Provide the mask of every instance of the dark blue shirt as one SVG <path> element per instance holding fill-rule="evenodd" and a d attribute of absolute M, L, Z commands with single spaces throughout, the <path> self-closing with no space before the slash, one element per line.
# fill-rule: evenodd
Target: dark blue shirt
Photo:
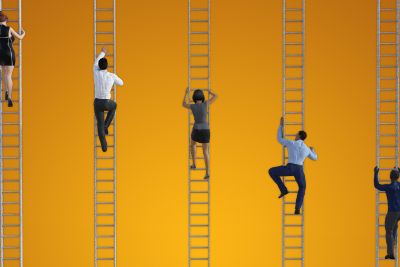
<path fill-rule="evenodd" d="M 393 182 L 390 184 L 380 184 L 378 178 L 378 174 L 375 174 L 374 179 L 374 185 L 376 189 L 380 191 L 384 191 L 386 194 L 388 202 L 388 211 L 391 212 L 400 212 L 400 183 L 398 182 Z"/>

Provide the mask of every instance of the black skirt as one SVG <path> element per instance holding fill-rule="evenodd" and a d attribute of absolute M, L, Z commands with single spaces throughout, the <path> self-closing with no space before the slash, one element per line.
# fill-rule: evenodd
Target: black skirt
<path fill-rule="evenodd" d="M 208 129 L 193 129 L 191 135 L 192 140 L 199 143 L 209 143 L 210 141 L 210 130 Z"/>

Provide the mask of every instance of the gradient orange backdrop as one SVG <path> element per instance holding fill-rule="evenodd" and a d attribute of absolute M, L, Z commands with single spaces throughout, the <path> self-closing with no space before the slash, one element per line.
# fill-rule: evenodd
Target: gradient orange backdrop
<path fill-rule="evenodd" d="M 27 34 L 24 44 L 24 141 L 25 267 L 93 267 L 93 116 L 92 111 L 93 1 L 76 1 L 25 0 L 23 14 Z M 155 1 L 120 1 L 118 5 L 118 73 L 126 82 L 118 91 L 118 261 L 120 267 L 181 267 L 187 265 L 187 112 L 180 106 L 187 79 L 187 0 Z M 319 157 L 317 162 L 307 164 L 306 227 L 306 267 L 374 267 L 375 197 L 372 181 L 375 151 L 375 0 L 309 1 L 307 5 L 306 129 L 309 133 L 308 143 L 316 147 Z M 281 1 L 254 0 L 242 1 L 215 0 L 212 5 L 212 86 L 221 97 L 212 108 L 212 217 L 212 267 L 250 267 L 281 266 L 281 203 L 277 198 L 278 190 L 267 175 L 268 167 L 281 164 L 281 149 L 275 138 L 281 110 Z"/>

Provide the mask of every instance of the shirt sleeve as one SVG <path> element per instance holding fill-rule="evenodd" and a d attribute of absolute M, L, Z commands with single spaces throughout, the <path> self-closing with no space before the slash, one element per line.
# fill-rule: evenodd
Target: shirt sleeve
<path fill-rule="evenodd" d="M 316 161 L 318 157 L 316 153 L 312 150 L 310 148 L 310 152 L 308 157 L 312 160 Z"/>
<path fill-rule="evenodd" d="M 117 76 L 116 74 L 113 75 L 114 81 L 114 83 L 119 86 L 122 86 L 124 84 L 122 79 Z"/>
<path fill-rule="evenodd" d="M 283 137 L 283 130 L 281 125 L 278 129 L 277 137 L 278 141 L 281 145 L 286 146 L 290 143 L 290 141 L 284 138 Z"/>
<path fill-rule="evenodd" d="M 375 173 L 374 178 L 374 185 L 377 190 L 382 191 L 386 191 L 387 187 L 387 185 L 383 185 L 379 183 L 378 175 L 379 174 Z"/>
<path fill-rule="evenodd" d="M 100 53 L 95 60 L 94 65 L 94 69 L 98 69 L 98 64 L 100 59 L 105 57 L 105 53 L 104 52 L 100 52 Z"/>

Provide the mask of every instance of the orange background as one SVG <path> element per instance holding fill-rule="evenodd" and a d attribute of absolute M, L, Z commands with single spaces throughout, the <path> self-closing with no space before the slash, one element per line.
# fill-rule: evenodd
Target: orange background
<path fill-rule="evenodd" d="M 24 1 L 23 18 L 27 34 L 24 44 L 24 141 L 25 267 L 93 267 L 93 116 L 92 111 L 93 1 L 60 1 L 36 0 Z M 126 83 L 118 92 L 118 261 L 120 267 L 187 267 L 187 112 L 180 106 L 187 80 L 187 1 L 120 1 L 118 5 L 118 73 Z M 358 267 L 374 266 L 375 242 L 375 196 L 372 181 L 375 151 L 375 0 L 329 1 L 307 1 L 306 129 L 309 133 L 308 144 L 315 146 L 319 155 L 319 162 L 307 164 L 306 225 L 306 266 L 311 267 Z M 246 1 L 219 0 L 212 3 L 212 85 L 220 97 L 212 108 L 212 196 L 212 267 L 246 267 L 281 266 L 281 203 L 277 198 L 278 190 L 267 175 L 268 168 L 281 163 L 281 149 L 275 138 L 281 110 L 281 1 L 250 0 Z"/>

